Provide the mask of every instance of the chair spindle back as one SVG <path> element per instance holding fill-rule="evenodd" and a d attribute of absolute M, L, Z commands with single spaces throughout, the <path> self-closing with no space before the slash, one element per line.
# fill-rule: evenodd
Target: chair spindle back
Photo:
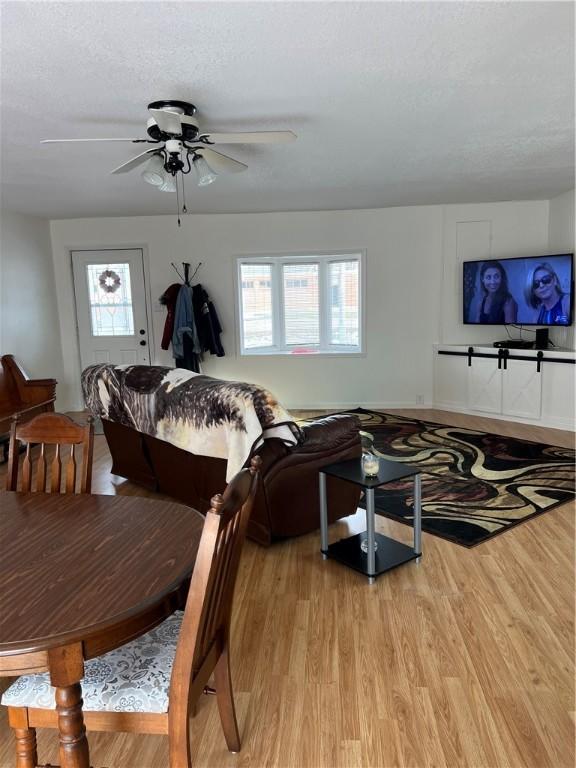
<path fill-rule="evenodd" d="M 84 493 L 91 493 L 91 481 L 94 431 L 91 417 L 85 426 L 81 426 L 65 415 L 56 413 L 43 413 L 22 424 L 18 424 L 18 414 L 13 418 L 10 439 L 6 490 L 28 492 L 48 492 L 47 483 L 49 479 L 49 492 L 60 494 L 64 478 L 64 493 L 74 493 L 76 489 L 78 469 L 77 447 L 82 446 L 82 459 L 79 492 Z M 20 443 L 25 445 L 25 453 L 22 463 L 22 471 L 20 489 L 18 485 Z M 40 445 L 34 472 L 34 447 Z M 52 458 L 48 455 L 47 446 L 54 446 Z"/>
<path fill-rule="evenodd" d="M 259 479 L 260 457 L 254 456 L 250 468 L 241 470 L 230 482 L 223 494 L 216 494 L 211 501 L 211 507 L 207 514 L 190 586 L 171 678 L 170 701 L 180 700 L 182 707 L 184 698 L 187 707 L 192 688 L 198 693 L 198 686 L 194 683 L 199 682 L 201 692 L 213 667 L 212 659 L 216 660 L 227 643 L 232 607 L 232 601 L 242 547 Z"/>

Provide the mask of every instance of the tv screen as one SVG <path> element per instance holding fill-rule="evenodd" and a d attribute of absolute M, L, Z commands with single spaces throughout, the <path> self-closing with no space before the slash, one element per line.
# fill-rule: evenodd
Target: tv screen
<path fill-rule="evenodd" d="M 490 325 L 511 324 L 549 326 L 571 326 L 574 294 L 573 269 L 573 253 L 547 256 L 463 262 L 463 291 L 464 323 Z"/>

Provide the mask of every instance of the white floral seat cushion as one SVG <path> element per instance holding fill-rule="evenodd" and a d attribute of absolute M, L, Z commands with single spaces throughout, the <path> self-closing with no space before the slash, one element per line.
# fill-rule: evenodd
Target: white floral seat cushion
<path fill-rule="evenodd" d="M 89 660 L 85 663 L 85 675 L 82 682 L 83 711 L 106 711 L 164 713 L 168 711 L 168 699 L 171 674 L 183 613 L 176 612 L 154 629 L 129 643 L 100 657 Z M 4 693 L 1 701 L 3 705 L 55 709 L 54 689 L 50 684 L 48 673 L 20 676 Z"/>

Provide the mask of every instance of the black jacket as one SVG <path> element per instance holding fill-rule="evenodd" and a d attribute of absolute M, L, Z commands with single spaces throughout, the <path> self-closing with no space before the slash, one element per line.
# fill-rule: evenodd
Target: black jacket
<path fill-rule="evenodd" d="M 194 317 L 202 351 L 208 351 L 212 354 L 221 357 L 225 355 L 220 339 L 222 328 L 215 308 L 207 293 L 200 283 L 192 287 L 192 298 Z"/>

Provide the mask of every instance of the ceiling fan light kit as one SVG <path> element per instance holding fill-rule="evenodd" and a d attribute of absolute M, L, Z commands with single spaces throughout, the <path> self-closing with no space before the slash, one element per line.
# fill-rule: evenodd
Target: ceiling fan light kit
<path fill-rule="evenodd" d="M 125 173 L 145 163 L 145 167 L 141 175 L 143 180 L 163 191 L 176 192 L 179 214 L 180 210 L 178 179 L 182 190 L 183 202 L 182 212 L 186 212 L 184 193 L 184 178 L 194 168 L 200 187 L 207 186 L 214 182 L 219 174 L 246 171 L 246 165 L 213 149 L 214 145 L 220 143 L 284 143 L 294 141 L 297 136 L 291 131 L 276 131 L 233 133 L 201 133 L 196 115 L 197 109 L 193 104 L 177 100 L 152 101 L 148 106 L 151 116 L 147 121 L 147 133 L 149 138 L 119 139 L 67 139 L 45 140 L 41 143 L 60 143 L 84 141 L 125 141 L 158 145 L 137 155 L 111 171 L 112 174 Z"/>
<path fill-rule="evenodd" d="M 164 161 L 161 154 L 153 154 L 147 162 L 141 175 L 146 182 L 152 185 L 160 187 L 165 182 Z"/>
<path fill-rule="evenodd" d="M 166 192 L 177 192 L 177 184 L 175 176 L 167 175 L 163 183 L 158 187 L 159 191 Z"/>
<path fill-rule="evenodd" d="M 206 160 L 200 155 L 196 155 L 193 160 L 193 165 L 198 177 L 198 186 L 207 186 L 217 179 L 217 175 L 210 167 Z"/>

